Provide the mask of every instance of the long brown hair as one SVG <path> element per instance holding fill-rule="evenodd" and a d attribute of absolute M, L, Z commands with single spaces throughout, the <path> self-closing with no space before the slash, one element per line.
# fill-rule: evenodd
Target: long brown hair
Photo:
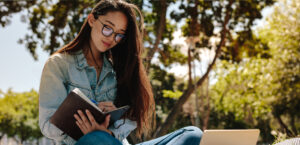
<path fill-rule="evenodd" d="M 143 49 L 142 37 L 143 31 L 143 17 L 139 9 L 134 5 L 121 0 L 101 0 L 95 7 L 91 12 L 96 20 L 100 15 L 106 15 L 108 12 L 117 11 L 123 12 L 127 16 L 128 22 L 126 33 L 126 38 L 121 42 L 112 48 L 111 49 L 111 54 L 113 62 L 113 67 L 116 72 L 117 80 L 117 96 L 115 102 L 114 102 L 116 106 L 130 105 L 130 110 L 124 115 L 128 118 L 137 122 L 137 135 L 139 138 L 143 132 L 146 136 L 150 131 L 150 127 L 151 123 L 155 124 L 155 103 L 153 97 L 152 89 L 150 83 L 143 65 L 141 56 Z M 57 51 L 56 53 L 61 53 L 66 52 L 70 54 L 74 54 L 79 50 L 85 49 L 84 46 L 85 43 L 89 42 L 91 29 L 86 19 L 80 31 L 74 40 Z M 139 23 L 138 25 L 137 19 L 139 19 Z M 105 52 L 107 56 L 109 52 Z M 138 14 L 138 17 L 135 15 Z"/>

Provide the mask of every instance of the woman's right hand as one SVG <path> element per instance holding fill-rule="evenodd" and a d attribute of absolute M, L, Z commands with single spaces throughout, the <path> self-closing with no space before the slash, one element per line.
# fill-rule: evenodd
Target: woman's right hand
<path fill-rule="evenodd" d="M 100 102 L 99 101 L 98 106 L 100 109 L 101 110 L 104 112 L 107 112 L 112 111 L 116 109 L 117 109 L 115 105 L 112 103 L 114 102 L 108 101 L 104 102 Z"/>
<path fill-rule="evenodd" d="M 76 118 L 76 123 L 77 125 L 83 133 L 84 134 L 86 134 L 96 130 L 99 130 L 107 132 L 112 135 L 112 133 L 111 131 L 107 129 L 109 125 L 110 117 L 110 115 L 107 115 L 104 122 L 102 124 L 98 124 L 91 113 L 89 112 L 91 111 L 86 110 L 87 118 L 85 115 L 81 110 L 78 110 L 79 117 L 77 114 L 74 114 L 75 120 Z"/>

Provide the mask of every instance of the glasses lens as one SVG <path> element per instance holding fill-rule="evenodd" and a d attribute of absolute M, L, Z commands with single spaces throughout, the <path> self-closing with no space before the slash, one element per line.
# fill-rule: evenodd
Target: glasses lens
<path fill-rule="evenodd" d="M 121 34 L 116 34 L 115 39 L 116 42 L 120 42 L 123 38 L 124 40 L 125 35 Z"/>
<path fill-rule="evenodd" d="M 102 30 L 103 35 L 105 36 L 109 36 L 113 33 L 113 29 L 110 28 L 106 26 L 104 26 Z"/>

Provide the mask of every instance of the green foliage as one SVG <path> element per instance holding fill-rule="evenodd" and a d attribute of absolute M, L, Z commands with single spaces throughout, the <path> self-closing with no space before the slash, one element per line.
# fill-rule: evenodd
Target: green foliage
<path fill-rule="evenodd" d="M 164 44 L 163 47 L 163 51 L 160 51 L 160 55 L 158 57 L 160 61 L 164 66 L 169 67 L 172 65 L 170 64 L 178 63 L 183 65 L 184 64 L 187 62 L 187 56 L 186 56 L 180 52 L 180 47 L 176 46 L 171 46 L 168 44 Z"/>
<path fill-rule="evenodd" d="M 274 67 L 274 75 L 276 75 L 276 80 L 272 83 L 278 84 L 278 86 L 274 88 L 273 93 L 274 97 L 272 103 L 273 110 L 273 114 L 278 120 L 282 116 L 288 119 L 291 131 L 286 130 L 287 136 L 293 136 L 297 135 L 300 131 L 300 126 L 295 122 L 299 122 L 300 114 L 298 110 L 300 110 L 300 66 L 300 19 L 299 21 L 300 14 L 300 10 L 299 3 L 294 0 L 290 1 L 285 0 L 278 4 L 280 4 L 279 6 L 275 7 L 274 12 L 268 21 L 267 29 L 262 29 L 260 32 L 261 36 L 264 40 L 268 42 L 268 45 L 273 46 L 271 50 L 274 55 L 274 60 L 276 64 Z"/>
<path fill-rule="evenodd" d="M 281 134 L 277 135 L 276 133 L 275 138 L 275 140 L 273 144 L 271 145 L 274 145 L 281 142 L 286 141 L 284 140 L 288 139 L 286 134 Z"/>
<path fill-rule="evenodd" d="M 151 82 L 155 99 L 156 105 L 161 106 L 161 110 L 165 113 L 169 111 L 170 107 L 174 106 L 175 100 L 171 98 L 164 98 L 163 95 L 163 90 L 167 90 L 174 91 L 174 85 L 176 80 L 174 75 L 172 74 L 168 74 L 167 71 L 166 71 L 162 69 L 158 66 L 156 65 L 152 65 L 154 66 L 151 66 L 150 74 Z"/>
<path fill-rule="evenodd" d="M 42 137 L 38 124 L 38 94 L 36 91 L 32 90 L 29 92 L 19 93 L 15 93 L 10 90 L 7 93 L 3 94 L 5 96 L 2 98 L 0 98 L 0 132 L 6 134 L 10 137 L 15 137 L 17 136 L 20 140 L 21 143 L 26 140 L 39 138 Z"/>
<path fill-rule="evenodd" d="M 24 2 L 25 1 L 14 1 L 16 0 L 9 1 L 3 0 L 5 1 L 0 1 L 1 8 L 0 11 L 0 23 L 2 27 L 4 27 L 9 24 L 10 24 L 10 20 L 9 19 L 12 15 L 12 14 L 21 12 L 22 10 L 27 9 L 31 7 L 35 4 L 36 4 L 36 0 L 32 0 Z"/>
<path fill-rule="evenodd" d="M 21 8 L 26 8 L 27 12 L 27 16 L 26 16 L 29 21 L 29 27 L 33 34 L 26 34 L 24 38 L 19 40 L 19 43 L 24 44 L 36 60 L 38 59 L 38 55 L 36 53 L 36 48 L 41 47 L 45 51 L 49 52 L 50 55 L 55 52 L 59 48 L 63 46 L 62 44 L 66 44 L 72 40 L 76 35 L 79 31 L 83 23 L 88 11 L 90 11 L 92 6 L 96 3 L 96 0 L 94 1 L 79 0 L 70 2 L 71 1 L 46 1 L 42 0 L 40 1 L 19 1 L 21 2 L 14 1 L 12 2 L 19 3 L 24 3 L 29 6 L 26 7 L 22 6 L 18 6 Z M 34 5 L 28 5 L 33 2 L 34 2 Z M 11 10 L 7 13 L 13 13 Z"/>
<path fill-rule="evenodd" d="M 174 92 L 170 90 L 164 90 L 162 91 L 163 93 L 163 97 L 167 98 L 171 98 L 177 100 L 183 93 L 179 91 L 176 91 Z"/>
<path fill-rule="evenodd" d="M 274 72 L 274 67 L 277 63 L 270 59 L 252 58 L 250 59 L 241 61 L 239 64 L 234 64 L 224 61 L 218 65 L 217 70 L 218 80 L 216 84 L 212 86 L 211 90 L 212 100 L 214 107 L 216 116 L 212 116 L 212 122 L 214 122 L 211 127 L 228 128 L 259 128 L 261 131 L 261 135 L 263 138 L 263 142 L 272 142 L 275 138 L 271 135 L 271 131 L 279 127 L 275 125 L 271 125 L 271 120 L 275 120 L 272 115 L 273 107 L 272 108 L 273 99 L 277 99 L 274 95 L 273 91 L 281 85 L 273 82 L 277 79 L 276 72 Z M 214 121 L 216 117 L 223 120 L 222 121 L 218 120 Z"/>
<path fill-rule="evenodd" d="M 252 32 L 251 27 L 256 19 L 262 18 L 261 11 L 264 8 L 274 3 L 268 0 L 258 1 L 248 1 L 243 0 L 239 1 L 232 1 L 228 0 L 222 1 L 193 1 L 181 0 L 181 5 L 180 3 L 179 9 L 184 10 L 180 12 L 176 11 L 171 12 L 171 17 L 177 21 L 185 19 L 186 23 L 182 26 L 183 36 L 194 36 L 199 37 L 198 48 L 212 48 L 215 44 L 211 43 L 216 37 L 220 37 L 220 31 L 222 28 L 224 21 L 224 17 L 228 15 L 229 20 L 227 33 L 228 31 L 227 46 L 223 49 L 225 49 L 221 54 L 220 59 L 229 60 L 239 62 L 247 52 L 251 56 L 255 55 L 259 50 L 263 50 L 268 49 L 264 46 L 255 45 L 259 40 L 252 38 Z M 268 55 L 264 53 L 264 57 L 269 57 Z M 233 40 L 233 37 L 238 38 Z"/>
<path fill-rule="evenodd" d="M 268 24 L 259 29 L 258 36 L 253 37 L 255 41 L 249 43 L 249 39 L 244 42 L 243 46 L 237 48 L 250 47 L 257 50 L 256 57 L 248 57 L 242 56 L 238 63 L 232 63 L 232 61 L 221 61 L 217 67 L 216 71 L 218 80 L 216 84 L 212 87 L 212 93 L 211 93 L 217 114 L 227 116 L 231 114 L 232 118 L 243 121 L 247 126 L 260 128 L 263 134 L 261 134 L 265 142 L 272 142 L 274 139 L 271 134 L 272 130 L 276 132 L 287 134 L 287 136 L 296 136 L 300 131 L 300 126 L 299 124 L 300 116 L 299 112 L 300 108 L 300 59 L 300 25 L 299 16 L 300 8 L 295 0 L 291 1 L 282 1 L 274 8 L 274 12 L 268 20 Z M 225 127 L 229 123 L 224 123 Z M 254 45 L 253 42 L 259 42 Z M 263 57 L 268 55 L 272 57 Z M 213 125 L 219 125 L 218 123 Z"/>
<path fill-rule="evenodd" d="M 243 119 L 251 116 L 251 118 L 247 118 L 251 121 L 254 118 L 265 116 L 270 113 L 271 109 L 267 102 L 263 101 L 266 97 L 270 96 L 268 85 L 273 85 L 269 82 L 271 82 L 273 78 L 270 74 L 272 69 L 264 66 L 264 65 L 268 65 L 268 61 L 263 59 L 252 59 L 239 64 L 231 64 L 225 61 L 222 62 L 218 68 L 227 68 L 224 70 L 219 70 L 218 82 L 212 88 L 216 106 L 215 107 L 219 110 L 223 110 L 225 114 L 228 112 L 234 112 L 237 119 Z"/>
<path fill-rule="evenodd" d="M 151 64 L 149 73 L 157 107 L 157 121 L 158 127 L 164 121 L 177 99 L 186 88 L 186 80 L 176 78 L 174 74 L 170 74 L 166 69 L 176 64 L 185 65 L 187 61 L 187 56 L 183 54 L 181 46 L 172 46 L 170 42 L 174 39 L 173 35 L 177 27 L 177 22 L 181 22 L 183 19 L 184 24 L 181 28 L 184 36 L 194 36 L 199 40 L 192 52 L 199 55 L 201 49 L 214 49 L 216 45 L 213 41 L 219 39 L 226 12 L 229 11 L 228 34 L 226 38 L 226 45 L 222 49 L 216 69 L 217 81 L 210 89 L 210 97 L 211 111 L 209 121 L 209 128 L 260 128 L 263 141 L 270 142 L 275 138 L 269 133 L 273 130 L 285 131 L 280 129 L 278 123 L 274 123 L 281 116 L 290 130 L 295 133 L 300 131 L 299 117 L 300 85 L 299 81 L 300 67 L 299 53 L 300 49 L 299 4 L 294 0 L 280 1 L 278 6 L 274 9 L 274 13 L 268 20 L 268 25 L 263 26 L 256 36 L 250 29 L 255 20 L 262 17 L 261 10 L 270 5 L 275 1 L 264 0 L 260 1 L 238 0 L 207 1 L 203 0 L 196 1 L 184 0 L 179 1 L 167 0 L 166 6 L 177 6 L 166 19 L 165 28 L 158 46 L 158 61 Z M 97 0 L 90 1 L 80 0 L 70 2 L 62 0 L 54 1 L 21 1 L 7 1 L 1 2 L 8 10 L 0 9 L 0 22 L 4 28 L 8 23 L 9 16 L 24 9 L 28 11 L 27 15 L 29 22 L 29 27 L 32 33 L 25 36 L 20 42 L 26 45 L 33 57 L 37 59 L 36 49 L 40 47 L 51 54 L 74 38 L 79 31 L 84 20 Z M 13 136 L 18 135 L 17 131 L 21 131 L 22 127 L 37 133 L 36 137 L 40 136 L 39 131 L 31 128 L 37 128 L 37 109 L 29 114 L 34 107 L 25 107 L 21 100 L 27 97 L 17 97 L 27 94 L 7 92 L 1 102 L 0 113 L 1 131 Z M 149 1 L 139 0 L 131 0 L 142 9 L 145 20 L 144 46 L 148 51 L 153 48 L 158 31 L 162 1 L 153 0 Z M 192 123 L 190 116 L 181 112 L 178 118 L 170 129 L 170 131 Z M 199 56 L 193 56 L 192 60 L 200 60 Z M 16 101 L 6 96 L 16 96 Z M 36 133 L 25 133 L 27 135 L 32 135 Z M 22 107 L 13 107 L 15 104 Z M 172 5 L 179 2 L 179 5 Z M 1 105 L 6 103 L 11 105 Z M 10 108 L 8 112 L 4 110 Z M 30 137 L 20 137 L 28 139 Z"/>
<path fill-rule="evenodd" d="M 192 122 L 190 115 L 182 112 L 181 111 L 178 117 L 177 116 L 176 123 L 175 121 L 168 130 L 170 131 L 168 132 L 174 132 L 174 131 L 179 129 L 180 126 L 180 128 L 184 127 L 189 126 L 193 123 Z"/>
<path fill-rule="evenodd" d="M 272 57 L 269 50 L 270 50 L 269 46 L 262 40 L 256 37 L 255 35 L 251 34 L 247 34 L 248 32 L 245 33 L 241 32 L 242 33 L 238 33 L 238 35 L 228 46 L 223 49 L 220 59 L 225 60 L 229 60 L 233 62 L 240 62 L 244 59 L 253 57 L 254 58 L 263 58 L 267 59 Z M 248 36 L 243 36 L 245 35 L 250 35 Z"/>

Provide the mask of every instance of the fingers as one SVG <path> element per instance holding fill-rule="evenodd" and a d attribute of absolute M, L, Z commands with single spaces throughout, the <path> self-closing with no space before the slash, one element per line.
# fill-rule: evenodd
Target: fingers
<path fill-rule="evenodd" d="M 96 130 L 101 130 L 106 132 L 110 134 L 111 134 L 113 133 L 109 130 L 108 129 L 109 124 L 110 120 L 110 115 L 107 115 L 105 118 L 104 122 L 101 124 L 97 124 L 96 128 L 98 129 Z"/>
<path fill-rule="evenodd" d="M 84 134 L 86 134 L 88 130 L 88 129 L 81 118 L 82 117 L 80 117 L 76 114 L 74 114 L 75 120 L 76 118 L 76 123 L 77 125 Z"/>
<path fill-rule="evenodd" d="M 98 106 L 103 112 L 107 112 L 117 109 L 113 103 L 114 102 L 100 102 L 98 105 Z"/>
<path fill-rule="evenodd" d="M 74 114 L 74 118 L 76 119 L 76 124 L 84 134 L 91 132 L 93 129 L 92 125 L 91 124 L 90 118 L 91 118 L 91 114 L 90 112 L 90 117 L 88 120 L 86 117 L 84 113 L 80 110 L 76 111 L 78 112 L 78 116 L 77 114 Z M 92 119 L 94 119 L 93 117 Z"/>
<path fill-rule="evenodd" d="M 79 127 L 82 132 L 82 133 L 86 134 L 87 133 L 87 129 L 84 125 L 80 124 L 77 120 L 76 123 L 78 127 Z"/>
<path fill-rule="evenodd" d="M 99 102 L 98 107 L 114 107 L 116 106 L 112 103 L 114 102 Z"/>
<path fill-rule="evenodd" d="M 80 110 L 78 110 L 78 114 L 74 114 L 74 118 L 76 119 L 76 124 L 84 134 L 86 134 L 94 130 L 100 130 L 105 131 L 109 133 L 108 129 L 107 129 L 109 125 L 110 119 L 110 115 L 107 115 L 105 118 L 104 122 L 102 124 L 98 124 L 93 116 L 89 110 L 86 110 L 86 115 Z"/>
<path fill-rule="evenodd" d="M 78 122 L 80 123 L 78 124 L 82 124 L 83 122 L 80 117 L 76 114 L 74 114 L 74 116 L 77 121 Z"/>
<path fill-rule="evenodd" d="M 104 119 L 103 123 L 102 123 L 98 125 L 106 129 L 108 128 L 110 120 L 110 114 L 109 114 L 105 117 L 105 121 Z"/>
<path fill-rule="evenodd" d="M 112 106 L 113 105 L 114 106 L 113 102 L 109 101 L 105 101 L 107 102 L 100 102 L 98 103 L 106 106 Z"/>
<path fill-rule="evenodd" d="M 78 110 L 78 113 L 83 122 L 83 124 L 87 127 L 91 127 L 90 121 L 87 119 L 85 114 L 80 110 Z"/>
<path fill-rule="evenodd" d="M 94 118 L 92 114 L 91 114 L 89 110 L 86 110 L 86 113 L 90 122 L 92 126 L 95 126 L 97 123 Z"/>
<path fill-rule="evenodd" d="M 104 107 L 103 110 L 102 108 L 103 112 L 107 112 L 115 110 L 116 108 L 112 106 L 108 106 L 110 107 Z"/>
<path fill-rule="evenodd" d="M 98 104 L 98 106 L 100 109 L 101 110 L 104 112 L 105 112 L 105 106 L 104 106 L 100 104 Z"/>
<path fill-rule="evenodd" d="M 108 115 L 105 117 L 105 121 L 104 124 L 105 128 L 108 128 L 110 120 L 110 115 Z"/>

